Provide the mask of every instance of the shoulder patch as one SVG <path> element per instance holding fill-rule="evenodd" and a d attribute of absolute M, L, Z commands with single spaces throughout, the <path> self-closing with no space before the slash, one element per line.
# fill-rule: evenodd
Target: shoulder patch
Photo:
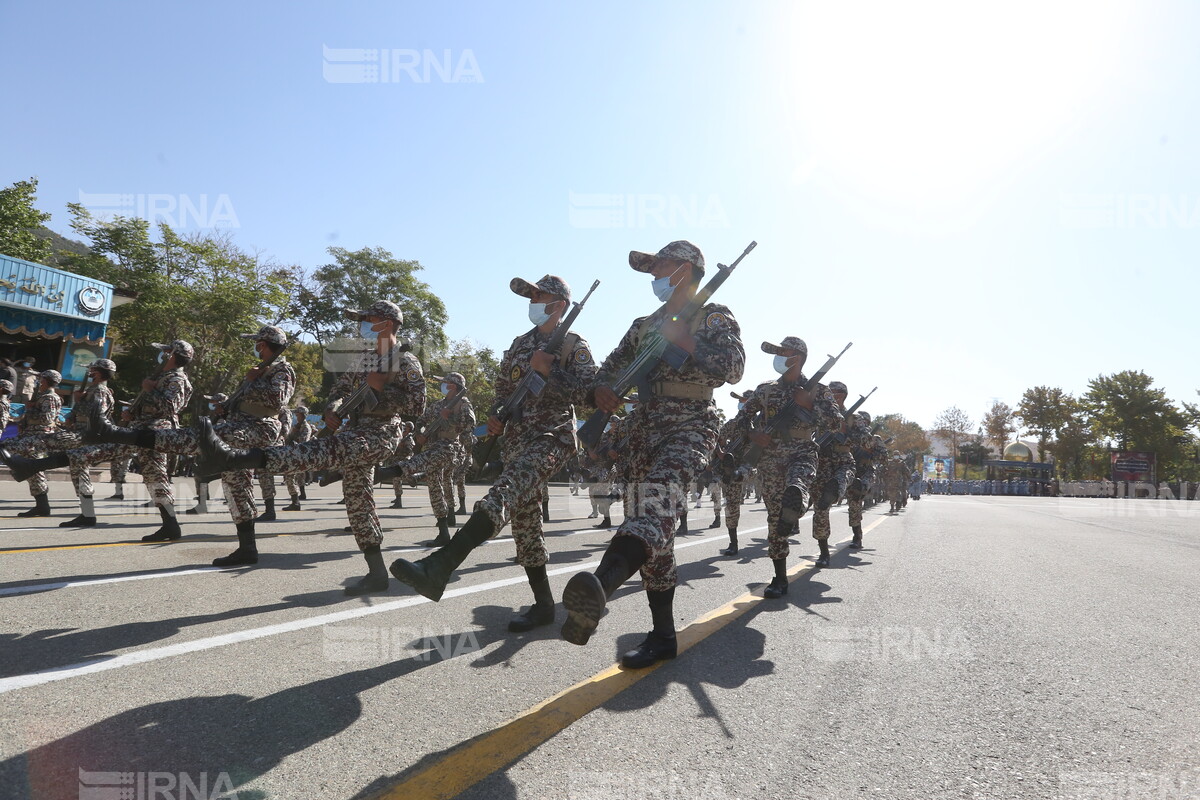
<path fill-rule="evenodd" d="M 414 383 L 422 382 L 423 378 L 419 369 L 411 369 L 407 371 L 406 376 L 407 381 Z"/>
<path fill-rule="evenodd" d="M 510 380 L 515 382 L 520 380 L 522 375 L 521 367 L 514 365 L 511 370 L 510 375 Z"/>
<path fill-rule="evenodd" d="M 587 347 L 581 347 L 575 351 L 573 356 L 574 360 L 577 364 L 584 365 L 592 362 L 592 358 L 590 352 Z"/>
<path fill-rule="evenodd" d="M 718 330 L 727 329 L 730 327 L 728 318 L 724 313 L 717 311 L 712 311 L 706 317 L 705 324 L 705 328 L 711 330 Z"/>

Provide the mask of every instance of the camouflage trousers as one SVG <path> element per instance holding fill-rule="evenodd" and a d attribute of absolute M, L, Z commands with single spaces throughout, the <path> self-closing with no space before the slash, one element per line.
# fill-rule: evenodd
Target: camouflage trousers
<path fill-rule="evenodd" d="M 846 493 L 848 504 L 849 524 L 852 528 L 862 525 L 864 502 L 870 492 L 870 477 L 869 468 L 865 471 L 859 473 L 856 477 L 863 480 L 865 486 L 857 480 L 852 482 Z"/>
<path fill-rule="evenodd" d="M 687 492 L 697 474 L 704 470 L 716 443 L 716 427 L 686 419 L 679 424 L 671 425 L 665 420 L 642 424 L 631 433 L 625 472 L 625 518 L 613 537 L 631 536 L 641 540 L 647 550 L 647 559 L 640 570 L 646 591 L 667 591 L 677 585 L 677 569 L 674 552 L 674 536 L 678 518 L 687 501 Z M 661 425 L 670 432 L 645 430 L 652 425 Z"/>
<path fill-rule="evenodd" d="M 767 509 L 768 521 L 768 557 L 774 560 L 788 557 L 790 550 L 788 538 L 792 532 L 791 527 L 784 529 L 781 520 L 783 492 L 790 486 L 797 486 L 802 489 L 806 498 L 810 496 L 816 478 L 818 457 L 817 448 L 811 441 L 795 441 L 786 443 L 778 443 L 765 451 L 757 470 L 760 490 Z"/>
<path fill-rule="evenodd" d="M 829 483 L 836 484 L 838 491 L 837 496 L 842 499 L 855 477 L 855 465 L 852 454 L 831 449 L 821 454 L 813 490 L 814 496 L 819 495 Z M 812 536 L 819 541 L 827 541 L 831 533 L 829 507 L 820 507 L 819 503 L 815 502 L 812 527 Z"/>
<path fill-rule="evenodd" d="M 278 420 L 268 418 L 260 420 L 221 420 L 213 426 L 215 433 L 230 446 L 241 449 L 261 447 L 274 440 L 281 425 Z M 222 487 L 233 521 L 238 524 L 252 520 L 258 515 L 254 500 L 252 474 L 251 470 L 238 470 L 221 474 Z M 155 452 L 160 453 L 169 453 L 177 455 L 194 455 L 198 453 L 199 437 L 194 427 L 159 431 L 155 435 Z"/>
<path fill-rule="evenodd" d="M 543 536 L 541 503 L 549 478 L 558 471 L 573 452 L 573 447 L 550 433 L 524 439 L 505 449 L 502 471 L 485 496 L 474 505 L 474 510 L 486 512 L 497 533 L 507 524 L 511 524 L 518 563 L 523 567 L 537 567 L 545 565 L 548 559 Z"/>
<path fill-rule="evenodd" d="M 45 457 L 49 452 L 70 448 L 58 445 L 65 437 L 72 438 L 78 444 L 78 435 L 63 431 L 42 432 L 27 433 L 5 441 L 3 446 L 15 455 L 31 458 Z M 35 497 L 48 492 L 48 479 L 45 472 L 37 472 L 27 480 L 30 494 Z"/>
<path fill-rule="evenodd" d="M 389 420 L 370 420 L 349 424 L 330 436 L 290 445 L 266 448 L 265 470 L 273 474 L 284 474 L 314 470 L 337 470 L 343 474 L 342 482 L 348 520 L 360 549 L 381 545 L 382 534 L 372 492 L 375 465 L 391 457 L 400 442 L 402 423 L 398 416 Z"/>
<path fill-rule="evenodd" d="M 455 488 L 465 507 L 465 478 L 467 458 L 466 448 L 459 444 L 459 453 L 456 454 L 452 465 L 443 472 L 443 478 L 442 491 L 449 509 L 454 507 Z"/>
<path fill-rule="evenodd" d="M 262 498 L 265 500 L 269 499 L 274 500 L 276 496 L 275 476 L 263 470 L 255 470 L 255 476 L 259 484 L 262 494 Z"/>
<path fill-rule="evenodd" d="M 435 440 L 428 443 L 424 450 L 401 464 L 404 470 L 403 478 L 418 473 L 424 473 L 429 495 L 431 507 L 435 517 L 441 519 L 448 515 L 450 498 L 445 494 L 446 474 L 452 467 L 463 447 L 456 440 Z"/>
<path fill-rule="evenodd" d="M 709 485 L 709 492 L 715 514 L 719 515 L 722 503 L 722 488 L 719 480 L 714 480 Z"/>
<path fill-rule="evenodd" d="M 305 472 L 290 472 L 284 474 L 284 481 L 289 495 L 292 500 L 298 502 L 301 488 L 303 488 Z"/>
<path fill-rule="evenodd" d="M 907 498 L 907 485 L 905 479 L 890 478 L 888 483 L 886 496 L 890 503 L 894 503 L 898 506 L 902 504 Z"/>
<path fill-rule="evenodd" d="M 113 460 L 110 464 L 110 482 L 117 484 L 124 484 L 131 459 L 127 458 Z"/>
<path fill-rule="evenodd" d="M 463 444 L 463 456 L 460 463 L 456 467 L 454 474 L 454 481 L 459 501 L 460 506 L 465 507 L 466 483 L 466 477 L 473 464 L 473 456 L 470 448 Z"/>
<path fill-rule="evenodd" d="M 174 505 L 175 500 L 166 455 L 131 445 L 103 443 L 91 445 L 85 445 L 67 452 L 70 466 L 70 472 L 77 494 L 82 497 L 91 497 L 94 491 L 89 468 L 100 463 L 120 461 L 126 464 L 134 457 L 138 458 L 142 479 L 154 503 L 159 506 Z M 159 433 L 173 432 L 169 419 L 136 423 L 130 427 L 139 430 L 152 429 Z"/>
<path fill-rule="evenodd" d="M 396 499 L 402 499 L 404 490 L 404 484 L 402 478 L 395 478 L 391 481 Z"/>
<path fill-rule="evenodd" d="M 588 485 L 589 498 L 592 505 L 592 509 L 606 518 L 610 518 L 611 508 L 614 501 L 615 484 L 615 470 L 610 468 L 599 474 L 597 479 Z"/>
<path fill-rule="evenodd" d="M 724 495 L 725 525 L 730 529 L 736 529 L 740 522 L 740 510 L 745 497 L 746 489 L 744 480 L 734 479 L 723 487 Z"/>

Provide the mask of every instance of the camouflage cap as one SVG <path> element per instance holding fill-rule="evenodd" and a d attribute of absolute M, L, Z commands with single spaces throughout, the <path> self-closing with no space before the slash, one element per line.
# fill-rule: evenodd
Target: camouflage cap
<path fill-rule="evenodd" d="M 828 384 L 828 386 L 831 392 L 836 395 L 837 394 L 848 395 L 848 389 L 844 383 L 839 381 L 833 381 Z"/>
<path fill-rule="evenodd" d="M 281 328 L 274 326 L 268 325 L 261 327 L 257 333 L 247 334 L 241 334 L 239 338 L 246 339 L 252 339 L 256 341 L 263 341 L 278 346 L 284 346 L 287 342 L 287 336 Z"/>
<path fill-rule="evenodd" d="M 685 240 L 678 240 L 668 244 L 653 255 L 637 251 L 629 251 L 629 265 L 635 270 L 641 272 L 650 272 L 658 259 L 669 259 L 690 262 L 702 273 L 705 264 L 703 256 L 698 247 Z"/>
<path fill-rule="evenodd" d="M 385 300 L 378 300 L 365 309 L 357 310 L 345 310 L 345 316 L 352 320 L 361 321 L 371 317 L 378 317 L 393 321 L 400 325 L 403 321 L 403 314 L 400 308 L 396 303 Z"/>
<path fill-rule="evenodd" d="M 153 343 L 152 346 L 158 349 L 169 353 L 182 355 L 190 360 L 194 357 L 194 349 L 189 343 L 183 340 L 175 340 L 170 343 Z"/>
<path fill-rule="evenodd" d="M 765 353 L 775 355 L 780 355 L 785 350 L 798 352 L 806 358 L 807 356 L 807 346 L 803 339 L 793 336 L 787 336 L 777 345 L 764 341 L 761 345 L 761 350 Z"/>
<path fill-rule="evenodd" d="M 747 401 L 748 393 L 738 394 L 737 392 L 731 391 L 730 393 L 731 397 L 738 401 L 743 403 Z"/>
<path fill-rule="evenodd" d="M 870 424 L 872 421 L 872 417 L 868 412 L 864 411 L 858 411 L 857 416 L 863 420 L 866 424 Z"/>
<path fill-rule="evenodd" d="M 116 364 L 112 360 L 105 358 L 98 358 L 89 365 L 89 368 L 96 368 L 105 370 L 112 374 L 115 374 L 117 370 Z"/>
<path fill-rule="evenodd" d="M 430 376 L 431 380 L 441 383 L 442 382 L 455 385 L 462 389 L 466 388 L 464 376 L 460 373 L 456 372 L 449 372 L 444 377 L 434 376 Z"/>
<path fill-rule="evenodd" d="M 10 394 L 14 392 L 14 386 L 12 382 L 8 380 L 4 379 L 0 379 L 0 392 L 7 392 Z"/>
<path fill-rule="evenodd" d="M 535 283 L 531 283 L 519 277 L 510 280 L 510 289 L 514 293 L 527 298 L 531 298 L 534 290 L 539 290 L 570 300 L 570 288 L 566 281 L 560 277 L 547 274 Z"/>
<path fill-rule="evenodd" d="M 412 432 L 415 428 L 415 424 L 411 421 L 403 421 L 403 429 L 406 434 Z"/>
<path fill-rule="evenodd" d="M 206 401 L 216 404 L 223 404 L 229 400 L 228 395 L 224 393 L 215 393 L 217 394 L 203 396 Z"/>
<path fill-rule="evenodd" d="M 309 410 L 306 406 L 302 405 L 297 405 L 292 411 L 303 416 L 308 416 Z"/>
<path fill-rule="evenodd" d="M 39 373 L 39 378 L 48 381 L 53 385 L 57 385 L 61 383 L 62 379 L 62 374 L 55 370 L 51 369 L 50 370 L 46 370 Z"/>

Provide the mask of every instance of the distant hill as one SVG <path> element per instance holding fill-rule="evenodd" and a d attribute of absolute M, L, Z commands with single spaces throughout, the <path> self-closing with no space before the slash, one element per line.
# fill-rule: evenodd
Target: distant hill
<path fill-rule="evenodd" d="M 50 242 L 54 252 L 47 260 L 47 265 L 62 268 L 63 263 L 59 253 L 64 252 L 77 255 L 86 255 L 91 252 L 90 247 L 82 242 L 68 238 L 56 232 L 44 227 L 40 227 L 34 232 L 38 237 Z"/>

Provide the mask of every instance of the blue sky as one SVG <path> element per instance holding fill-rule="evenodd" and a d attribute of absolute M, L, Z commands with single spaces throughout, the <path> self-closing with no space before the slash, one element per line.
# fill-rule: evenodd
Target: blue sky
<path fill-rule="evenodd" d="M 869 409 L 903 414 L 927 426 L 951 403 L 978 419 L 996 397 L 1015 406 L 1025 388 L 1048 383 L 1079 394 L 1096 374 L 1143 368 L 1176 400 L 1196 400 L 1194 263 L 1200 234 L 1199 7 L 1193 3 L 603 3 L 55 3 L 0 4 L 0 38 L 10 67 L 0 79 L 9 119 L 0 130 L 0 185 L 37 175 L 40 207 L 55 214 L 50 226 L 68 234 L 65 204 L 86 195 L 128 195 L 125 212 L 152 205 L 185 231 L 213 222 L 232 228 L 238 244 L 310 269 L 326 262 L 325 248 L 377 246 L 425 265 L 424 278 L 448 303 L 450 333 L 501 350 L 527 326 L 524 301 L 506 290 L 511 276 L 563 275 L 581 295 L 595 277 L 603 281 L 577 327 L 603 358 L 635 317 L 656 307 L 648 279 L 625 266 L 626 253 L 690 238 L 712 264 L 733 259 L 752 238 L 760 243 L 718 295 L 740 321 L 750 355 L 743 390 L 773 375 L 757 344 L 795 334 L 807 340 L 813 360 L 855 341 L 834 374 L 857 394 L 879 385 Z"/>

